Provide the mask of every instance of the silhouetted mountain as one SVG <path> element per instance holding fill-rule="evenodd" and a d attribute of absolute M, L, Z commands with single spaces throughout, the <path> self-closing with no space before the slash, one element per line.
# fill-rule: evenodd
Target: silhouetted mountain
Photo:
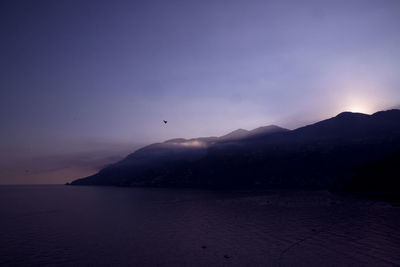
<path fill-rule="evenodd" d="M 251 131 L 240 129 L 219 138 L 177 139 L 158 144 L 154 144 L 139 150 L 119 162 L 101 170 L 98 174 L 82 179 L 76 180 L 71 184 L 93 184 L 131 186 L 159 186 L 227 188 L 330 188 L 342 189 L 356 186 L 362 182 L 362 175 L 354 176 L 363 166 L 400 150 L 400 110 L 388 110 L 369 115 L 358 113 L 345 112 L 326 120 L 290 131 L 276 126 L 261 127 Z"/>
<path fill-rule="evenodd" d="M 146 173 L 156 170 L 168 168 L 172 165 L 188 163 L 198 160 L 206 156 L 209 147 L 218 143 L 243 140 L 249 136 L 256 134 L 259 136 L 288 130 L 277 126 L 272 125 L 263 127 L 250 131 L 239 129 L 221 137 L 204 137 L 189 139 L 178 138 L 169 140 L 162 143 L 156 143 L 140 149 L 129 155 L 124 159 L 103 169 L 98 173 L 92 176 L 74 181 L 71 184 L 122 185 L 131 184 L 131 183 L 140 184 L 148 182 L 142 179 L 147 176 Z"/>

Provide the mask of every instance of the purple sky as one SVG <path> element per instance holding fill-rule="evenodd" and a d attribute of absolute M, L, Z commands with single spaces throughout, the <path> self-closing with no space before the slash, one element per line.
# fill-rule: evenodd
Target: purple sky
<path fill-rule="evenodd" d="M 271 124 L 293 128 L 328 117 L 345 110 L 367 113 L 400 106 L 400 0 L 315 0 L 271 1 L 231 0 L 195 1 L 191 0 L 95 1 L 67 0 L 31 1 L 5 0 L 0 2 L 0 117 L 1 121 L 0 166 L 23 166 L 14 159 L 64 154 L 85 153 L 96 150 L 104 151 L 104 156 L 128 153 L 127 148 L 176 137 L 188 137 L 221 135 L 238 128 L 250 128 Z M 6 174 L 0 172 L 0 183 L 21 182 L 60 182 L 72 180 L 50 178 L 34 180 L 11 175 L 12 171 Z M 163 119 L 170 121 L 166 126 Z"/>

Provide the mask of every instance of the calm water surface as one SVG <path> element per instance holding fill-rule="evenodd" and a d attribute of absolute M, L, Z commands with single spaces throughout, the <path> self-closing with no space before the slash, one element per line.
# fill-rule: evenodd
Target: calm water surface
<path fill-rule="evenodd" d="M 252 195 L 240 193 L 223 193 L 188 190 L 61 186 L 0 186 L 0 266 L 400 266 L 400 208 L 395 205 L 322 192 L 272 192 L 261 195 Z"/>

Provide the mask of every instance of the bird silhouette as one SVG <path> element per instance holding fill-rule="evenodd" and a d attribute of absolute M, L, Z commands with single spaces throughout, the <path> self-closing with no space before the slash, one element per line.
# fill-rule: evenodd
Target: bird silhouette
<path fill-rule="evenodd" d="M 162 121 L 166 124 L 168 122 L 165 120 Z"/>

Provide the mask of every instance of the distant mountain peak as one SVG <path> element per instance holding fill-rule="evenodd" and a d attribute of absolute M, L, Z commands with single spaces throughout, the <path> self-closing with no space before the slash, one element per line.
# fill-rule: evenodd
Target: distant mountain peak
<path fill-rule="evenodd" d="M 230 133 L 227 134 L 238 133 L 244 133 L 249 132 L 249 131 L 245 129 L 240 128 L 238 129 L 237 129 L 233 131 Z"/>
<path fill-rule="evenodd" d="M 347 111 L 343 112 L 342 112 L 335 116 L 335 117 L 340 118 L 347 118 L 362 117 L 366 117 L 370 116 L 370 115 L 358 112 L 354 112 Z"/>
<path fill-rule="evenodd" d="M 288 131 L 287 129 L 274 125 L 267 125 L 269 126 L 264 126 L 256 128 L 250 131 L 248 130 L 242 129 L 240 128 L 225 135 L 220 137 L 219 140 L 224 141 L 230 141 L 256 137 L 273 133 L 279 132 Z"/>
<path fill-rule="evenodd" d="M 249 132 L 250 131 L 240 128 L 238 129 L 233 131 L 225 135 L 219 137 L 220 140 L 231 140 L 243 138 L 247 136 Z"/>
<path fill-rule="evenodd" d="M 375 112 L 374 114 L 371 115 L 374 116 L 388 115 L 391 114 L 400 114 L 400 109 L 391 109 L 389 110 Z"/>
<path fill-rule="evenodd" d="M 353 112 L 345 111 L 347 112 L 342 112 L 335 116 L 334 118 L 342 118 L 349 119 L 356 118 L 379 117 L 385 117 L 398 116 L 396 115 L 400 114 L 400 110 L 398 109 L 391 109 L 389 110 L 379 111 L 372 114 L 372 115 L 357 112 Z"/>

